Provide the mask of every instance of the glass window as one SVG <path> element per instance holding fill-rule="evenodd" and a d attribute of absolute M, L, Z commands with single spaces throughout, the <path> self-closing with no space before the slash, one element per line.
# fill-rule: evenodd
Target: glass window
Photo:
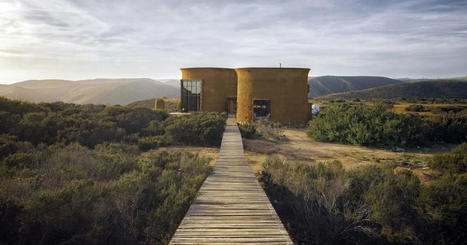
<path fill-rule="evenodd" d="M 257 119 L 269 119 L 271 116 L 271 104 L 270 100 L 254 100 L 253 107 L 254 118 Z"/>
<path fill-rule="evenodd" d="M 201 81 L 199 80 L 182 80 L 181 97 L 181 103 L 182 105 L 181 110 L 184 112 L 195 111 L 199 111 L 200 109 L 200 101 L 201 85 Z"/>

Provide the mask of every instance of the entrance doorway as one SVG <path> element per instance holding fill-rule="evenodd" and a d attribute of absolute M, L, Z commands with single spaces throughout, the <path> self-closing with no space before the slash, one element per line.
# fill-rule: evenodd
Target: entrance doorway
<path fill-rule="evenodd" d="M 232 114 L 236 115 L 237 105 L 237 98 L 235 97 L 230 97 L 226 99 L 226 106 L 225 110 L 228 114 Z"/>

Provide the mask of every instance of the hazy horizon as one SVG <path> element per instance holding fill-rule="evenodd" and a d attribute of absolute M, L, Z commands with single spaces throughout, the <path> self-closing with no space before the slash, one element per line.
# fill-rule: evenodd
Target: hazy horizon
<path fill-rule="evenodd" d="M 305 67 L 311 68 L 310 76 L 331 75 L 356 75 L 385 76 L 393 78 L 447 78 L 467 75 L 467 2 L 454 0 L 442 1 L 425 0 L 363 1 L 352 0 L 282 1 L 277 0 L 231 1 L 158 1 L 128 0 L 106 1 L 78 0 L 74 1 L 0 0 L 0 84 L 9 84 L 25 80 L 48 79 L 81 80 L 99 78 L 127 78 L 178 79 L 181 75 L 178 68 L 200 66 L 233 67 L 266 66 L 271 67 Z"/>
<path fill-rule="evenodd" d="M 92 78 L 74 79 L 49 78 L 33 79 L 31 79 L 16 81 L 5 83 L 0 82 L 0 84 L 7 85 L 9 85 L 26 81 L 30 81 L 53 80 L 63 80 L 68 81 L 75 82 L 86 80 L 110 79 L 150 79 L 164 83 L 167 83 L 171 81 L 169 80 L 177 80 L 181 79 L 181 75 L 179 78 L 161 78 L 139 77 L 96 77 Z M 461 77 L 467 77 L 467 75 L 462 75 L 454 77 L 392 77 L 377 75 L 348 75 L 351 76 L 366 76 L 383 77 L 387 77 L 393 79 L 409 79 L 413 80 L 432 79 L 445 79 Z M 329 74 L 325 74 L 323 75 L 310 75 L 307 77 L 312 78 L 326 76 L 349 76 L 347 75 L 339 75 Z"/>

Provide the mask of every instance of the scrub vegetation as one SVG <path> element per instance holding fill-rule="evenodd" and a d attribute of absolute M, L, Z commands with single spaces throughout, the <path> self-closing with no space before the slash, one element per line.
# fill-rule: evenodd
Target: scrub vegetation
<path fill-rule="evenodd" d="M 400 147 L 411 147 L 422 146 L 431 143 L 460 143 L 467 140 L 467 117 L 462 114 L 450 114 L 446 113 L 435 117 L 425 117 L 414 113 L 400 114 L 388 111 L 388 104 L 369 105 L 361 103 L 355 105 L 343 104 L 328 105 L 317 117 L 310 121 L 307 133 L 312 138 L 318 141 L 368 146 L 387 147 L 387 148 Z M 410 109 L 420 109 L 418 107 Z"/>
<path fill-rule="evenodd" d="M 250 123 L 238 124 L 240 131 L 243 138 L 252 139 L 263 139 L 270 142 L 278 143 L 282 143 L 288 141 L 284 133 L 284 127 L 280 123 L 264 120 L 258 120 Z"/>
<path fill-rule="evenodd" d="M 467 175 L 466 171 L 467 153 L 467 143 L 463 143 L 448 153 L 435 155 L 430 166 L 443 172 L 437 180 L 424 184 L 409 170 L 402 170 L 388 164 L 374 164 L 360 166 L 346 171 L 338 161 L 322 162 L 310 166 L 298 163 L 290 164 L 286 161 L 275 158 L 268 159 L 264 164 L 260 179 L 270 199 L 294 241 L 298 244 L 460 244 L 466 241 L 467 201 Z"/>
<path fill-rule="evenodd" d="M 155 111 L 148 109 L 98 105 L 80 105 L 61 103 L 28 103 L 0 98 L 0 228 L 0 244 L 166 244 L 186 212 L 202 182 L 210 173 L 209 160 L 194 154 L 178 152 L 171 153 L 156 150 L 159 146 L 178 145 L 219 146 L 225 126 L 226 115 L 217 113 L 202 113 L 177 117 L 169 116 L 165 111 Z"/>
<path fill-rule="evenodd" d="M 435 154 L 427 159 L 421 167 L 403 167 L 395 161 L 382 161 L 378 158 L 374 162 L 346 167 L 339 161 L 323 161 L 304 164 L 292 154 L 293 163 L 286 160 L 288 156 L 268 158 L 263 164 L 260 179 L 270 199 L 294 241 L 298 244 L 463 244 L 467 239 L 467 142 L 467 119 L 465 111 L 464 101 L 435 99 L 431 100 L 415 99 L 410 102 L 404 99 L 404 109 L 394 113 L 395 104 L 400 104 L 402 100 L 353 101 L 327 101 L 321 105 L 322 111 L 310 121 L 307 130 L 307 135 L 317 141 L 354 145 L 375 147 L 367 150 L 382 151 L 376 148 L 400 149 L 402 151 L 424 151 L 417 146 L 446 145 L 459 144 L 448 152 Z M 421 178 L 420 171 L 428 171 L 432 173 L 429 180 Z"/>

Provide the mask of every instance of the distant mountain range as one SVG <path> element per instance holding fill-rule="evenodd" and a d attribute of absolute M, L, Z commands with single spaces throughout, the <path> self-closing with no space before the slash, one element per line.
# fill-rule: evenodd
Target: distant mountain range
<path fill-rule="evenodd" d="M 308 97 L 311 98 L 325 95 L 335 93 L 352 91 L 365 89 L 387 85 L 392 84 L 402 83 L 402 81 L 385 77 L 373 76 L 322 76 L 318 77 L 310 77 L 308 81 L 310 88 Z"/>
<path fill-rule="evenodd" d="M 9 85 L 0 85 L 0 95 L 12 99 L 17 99 L 35 102 L 46 102 L 61 101 L 70 103 L 85 104 L 118 104 L 125 105 L 135 101 L 157 97 L 178 97 L 180 92 L 177 88 L 168 84 L 160 81 L 144 78 L 133 78 L 129 79 L 99 79 L 72 81 L 64 80 L 30 80 L 16 83 Z"/>
<path fill-rule="evenodd" d="M 161 79 L 157 80 L 160 81 L 167 85 L 173 86 L 174 87 L 180 89 L 180 80 L 178 79 Z"/>
<path fill-rule="evenodd" d="M 415 97 L 422 98 L 456 98 L 467 99 L 467 80 L 459 79 L 451 79 L 429 80 L 394 84 L 362 90 L 341 93 L 329 94 L 318 98 L 329 99 L 363 99 L 378 98 L 382 99 L 401 98 L 411 98 Z"/>
<path fill-rule="evenodd" d="M 30 80 L 7 85 L 0 85 L 0 95 L 8 98 L 36 102 L 47 102 L 60 101 L 81 104 L 115 104 L 126 105 L 132 102 L 162 97 L 173 98 L 178 98 L 180 94 L 180 79 L 166 79 L 156 80 L 145 78 L 129 78 L 127 79 L 99 79 L 72 81 L 64 80 Z M 403 79 L 404 81 L 384 77 L 372 76 L 322 76 L 318 77 L 310 77 L 308 81 L 310 87 L 309 98 L 324 96 L 326 98 L 388 98 L 401 97 L 440 98 L 444 97 L 463 98 L 467 97 L 467 77 L 463 77 L 441 80 L 426 80 L 421 82 L 417 80 Z"/>

